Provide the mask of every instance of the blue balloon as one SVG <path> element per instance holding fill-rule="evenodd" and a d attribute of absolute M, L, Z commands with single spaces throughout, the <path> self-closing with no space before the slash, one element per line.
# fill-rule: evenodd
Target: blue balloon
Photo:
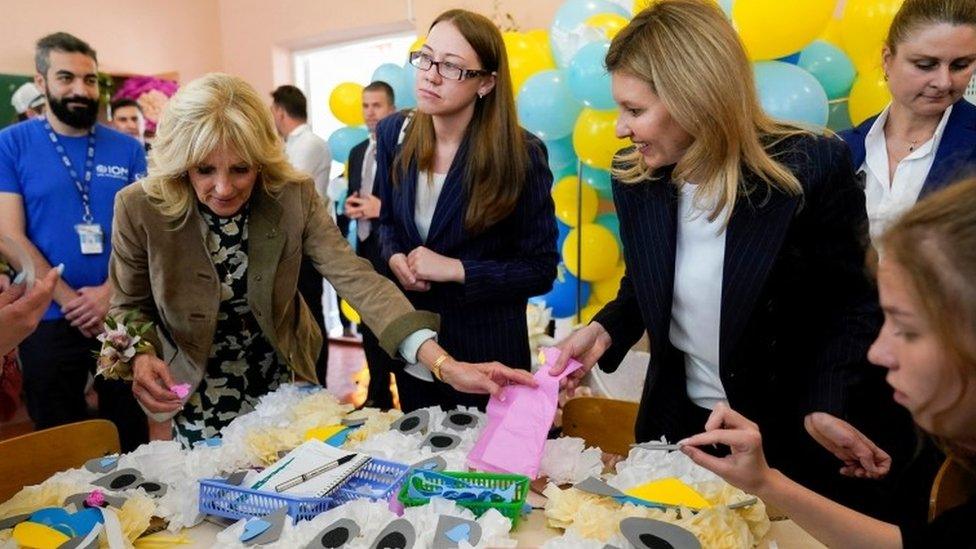
<path fill-rule="evenodd" d="M 570 166 L 572 174 L 575 174 L 578 160 L 573 146 L 571 137 L 565 137 L 557 140 L 546 141 L 545 143 L 548 153 L 548 160 L 551 171 L 555 174 L 557 171 L 561 172 Z"/>
<path fill-rule="evenodd" d="M 830 43 L 822 40 L 816 40 L 801 51 L 798 64 L 802 68 L 814 76 L 822 86 L 830 100 L 843 98 L 848 96 L 856 76 L 857 72 L 855 67 L 849 58 L 841 49 Z"/>
<path fill-rule="evenodd" d="M 395 103 L 399 108 L 403 108 L 401 97 L 409 102 L 413 95 L 413 80 L 408 85 L 407 81 L 406 68 L 392 63 L 386 63 L 379 66 L 372 75 L 371 82 L 381 81 L 390 85 L 394 90 Z M 415 70 L 411 65 L 410 68 Z"/>
<path fill-rule="evenodd" d="M 776 59 L 778 61 L 795 65 L 798 64 L 800 57 L 800 52 L 795 52 L 793 54 Z"/>
<path fill-rule="evenodd" d="M 604 63 L 605 58 L 610 45 L 610 41 L 602 40 L 584 45 L 575 55 L 569 65 L 569 87 L 575 98 L 587 106 L 599 110 L 610 110 L 616 108 L 611 91 L 611 80 Z"/>
<path fill-rule="evenodd" d="M 556 221 L 557 225 L 557 232 L 558 230 L 556 249 L 561 250 L 564 242 L 568 235 L 571 230 L 571 227 L 557 219 Z"/>
<path fill-rule="evenodd" d="M 763 108 L 772 117 L 792 122 L 822 127 L 827 124 L 829 113 L 827 96 L 822 86 L 812 75 L 798 66 L 777 61 L 765 61 L 754 64 L 755 77 L 758 91 Z"/>
<path fill-rule="evenodd" d="M 517 109 L 523 126 L 528 130 L 544 140 L 553 140 L 565 137 L 572 133 L 576 120 L 582 109 L 582 105 L 576 101 L 569 88 L 565 71 L 561 70 L 546 70 L 533 75 L 524 83 L 517 99 Z"/>
<path fill-rule="evenodd" d="M 611 181 L 611 175 L 609 171 L 602 170 L 583 164 L 582 171 L 583 181 L 595 189 L 600 197 L 609 200 L 613 200 Z"/>
<path fill-rule="evenodd" d="M 348 126 L 340 128 L 331 134 L 328 139 L 328 144 L 333 160 L 343 163 L 347 162 L 351 149 L 361 142 L 368 138 L 368 132 L 366 128 L 362 126 Z"/>
<path fill-rule="evenodd" d="M 554 183 L 559 181 L 565 177 L 570 176 L 577 176 L 577 166 L 574 164 L 568 164 L 561 167 L 554 167 L 550 163 L 550 170 L 552 174 Z"/>
<path fill-rule="evenodd" d="M 603 13 L 614 13 L 630 19 L 631 15 L 629 11 L 619 4 L 606 0 L 567 0 L 559 9 L 554 17 L 552 27 L 565 31 L 570 31 L 583 24 L 592 15 Z"/>
<path fill-rule="evenodd" d="M 618 247 L 622 248 L 622 242 L 620 236 L 620 223 L 617 214 L 612 212 L 608 212 L 598 215 L 595 220 L 595 223 L 608 229 L 614 236 L 617 242 Z"/>
<path fill-rule="evenodd" d="M 732 12 L 734 0 L 718 0 L 720 6 L 727 16 L 727 17 L 732 18 Z"/>
<path fill-rule="evenodd" d="M 403 82 L 403 92 L 395 91 L 396 95 L 395 100 L 398 109 L 413 108 L 417 106 L 415 87 L 417 73 L 417 69 L 407 62 L 403 66 L 402 78 Z"/>
<path fill-rule="evenodd" d="M 566 268 L 564 264 L 560 263 L 557 272 L 557 277 L 550 292 L 542 296 L 546 306 L 552 309 L 553 318 L 564 318 L 572 316 L 577 312 L 577 286 L 579 286 L 580 295 L 579 308 L 585 306 L 589 299 L 591 290 L 590 283 L 576 278 Z"/>

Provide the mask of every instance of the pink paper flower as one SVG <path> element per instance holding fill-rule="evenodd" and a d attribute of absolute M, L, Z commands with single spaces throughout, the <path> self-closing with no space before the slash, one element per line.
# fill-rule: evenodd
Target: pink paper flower
<path fill-rule="evenodd" d="M 170 391 L 175 394 L 181 399 L 185 399 L 189 395 L 190 389 L 190 384 L 186 383 L 171 386 Z"/>
<path fill-rule="evenodd" d="M 84 504 L 88 507 L 103 507 L 105 504 L 105 498 L 103 493 L 99 490 L 94 490 L 85 498 Z"/>

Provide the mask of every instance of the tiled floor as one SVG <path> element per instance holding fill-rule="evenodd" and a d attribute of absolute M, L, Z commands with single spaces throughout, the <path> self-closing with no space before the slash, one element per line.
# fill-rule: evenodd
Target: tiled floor
<path fill-rule="evenodd" d="M 368 378 L 364 368 L 365 360 L 361 345 L 357 340 L 344 339 L 330 340 L 329 355 L 329 368 L 328 385 L 343 401 L 360 404 L 365 400 L 365 388 Z M 33 431 L 33 426 L 27 414 L 26 408 L 22 405 L 11 420 L 7 422 L 0 422 L 0 440 L 21 435 Z"/>

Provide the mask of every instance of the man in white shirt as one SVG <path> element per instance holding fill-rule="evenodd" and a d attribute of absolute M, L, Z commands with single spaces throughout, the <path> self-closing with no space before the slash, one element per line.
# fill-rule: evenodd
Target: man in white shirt
<path fill-rule="evenodd" d="M 272 92 L 273 102 L 271 108 L 276 128 L 285 141 L 285 151 L 289 160 L 295 168 L 312 176 L 319 198 L 324 200 L 330 213 L 334 217 L 334 210 L 331 199 L 327 197 L 331 156 L 326 141 L 313 133 L 307 122 L 307 101 L 305 95 L 296 86 L 282 85 Z M 316 369 L 319 384 L 326 385 L 328 357 L 328 331 L 326 327 L 323 306 L 323 296 L 324 292 L 332 310 L 337 310 L 336 298 L 334 289 L 326 284 L 308 259 L 303 257 L 298 286 L 302 296 L 311 310 L 323 334 L 323 343 Z"/>

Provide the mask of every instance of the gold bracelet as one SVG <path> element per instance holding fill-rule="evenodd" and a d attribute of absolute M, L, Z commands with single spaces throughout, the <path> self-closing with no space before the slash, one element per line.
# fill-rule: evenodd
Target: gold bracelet
<path fill-rule="evenodd" d="M 446 353 L 438 357 L 432 364 L 432 371 L 435 378 L 439 381 L 443 381 L 441 374 L 441 369 L 444 363 L 451 357 Z"/>

